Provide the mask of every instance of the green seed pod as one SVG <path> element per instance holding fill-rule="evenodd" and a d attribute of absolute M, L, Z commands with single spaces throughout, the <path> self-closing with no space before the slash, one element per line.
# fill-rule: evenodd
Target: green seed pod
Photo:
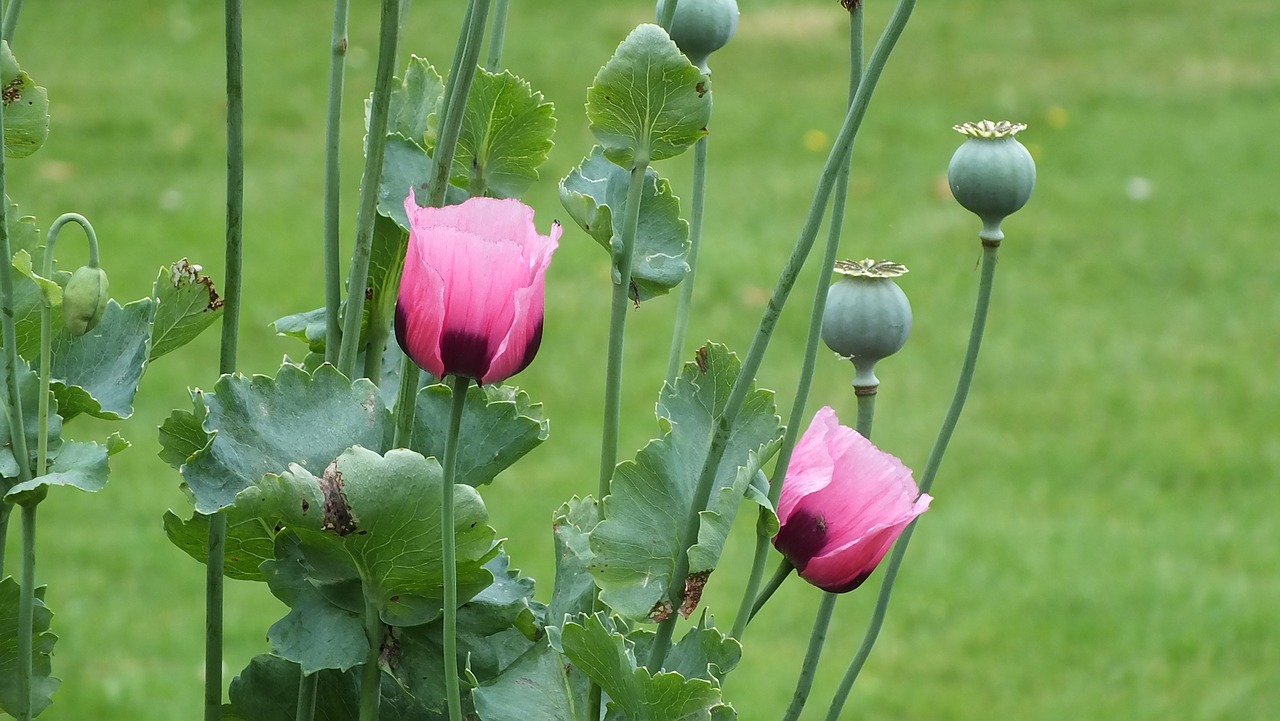
<path fill-rule="evenodd" d="M 108 301 L 108 280 L 105 271 L 98 267 L 83 266 L 76 270 L 68 281 L 63 294 L 63 312 L 65 326 L 73 336 L 81 336 L 94 328 L 104 315 Z"/>
<path fill-rule="evenodd" d="M 734 34 L 738 23 L 739 11 L 736 0 L 677 0 L 678 2 L 670 31 L 671 38 L 690 61 L 704 73 L 710 73 L 707 63 L 710 54 L 727 44 Z M 666 0 L 658 0 L 657 13 L 661 17 Z"/>
<path fill-rule="evenodd" d="M 853 385 L 857 388 L 878 386 L 879 382 L 874 373 L 876 362 L 902 349 L 911 329 L 912 315 L 909 300 L 893 279 L 906 273 L 906 267 L 896 263 L 868 259 L 861 261 L 838 261 L 834 269 L 842 276 L 829 288 L 821 331 L 823 341 L 840 356 L 853 362 L 856 372 Z"/>
<path fill-rule="evenodd" d="M 1030 152 L 1014 137 L 1026 125 L 1007 121 L 994 122 L 985 120 L 980 122 L 958 125 L 953 128 L 969 138 L 954 153 L 948 168 L 949 184 L 954 197 L 963 207 L 978 215 L 983 221 L 982 240 L 997 242 L 1004 237 L 1000 227 L 1004 218 L 1021 208 L 1028 200 L 1034 187 L 1036 174 L 1035 164 Z"/>

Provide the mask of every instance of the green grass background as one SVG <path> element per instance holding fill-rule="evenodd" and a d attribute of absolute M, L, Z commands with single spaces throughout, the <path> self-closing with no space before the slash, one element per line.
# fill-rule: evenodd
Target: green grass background
<path fill-rule="evenodd" d="M 853 719 L 1267 719 L 1280 707 L 1280 439 L 1278 255 L 1280 74 L 1280 9 L 1270 0 L 1141 3 L 960 0 L 921 3 L 886 72 L 857 144 L 843 256 L 893 258 L 913 269 L 901 284 L 913 301 L 917 323 L 907 349 L 883 364 L 876 441 L 919 468 L 953 388 L 976 286 L 977 224 L 946 193 L 945 165 L 960 139 L 948 126 L 985 117 L 1025 120 L 1040 179 L 1030 204 L 1008 222 L 986 345 L 971 399 L 901 576 L 884 633 L 844 716 Z M 30 159 L 10 163 L 9 194 L 44 227 L 62 211 L 79 211 L 95 222 L 117 299 L 145 296 L 160 266 L 185 255 L 223 279 L 224 117 L 221 4 L 191 0 L 27 3 L 14 47 L 22 66 L 50 92 L 52 127 L 47 146 Z M 136 446 L 113 460 L 112 483 L 98 495 L 57 492 L 41 508 L 39 568 L 60 638 L 53 663 L 64 684 L 44 719 L 196 719 L 200 707 L 203 569 L 165 541 L 159 518 L 167 507 L 187 511 L 177 475 L 157 459 L 156 425 L 187 401 L 186 386 L 211 387 L 217 372 L 217 330 L 148 371 L 132 419 L 117 425 L 76 421 L 67 434 L 88 439 L 120 429 Z M 715 338 L 742 352 L 804 215 L 845 99 L 845 14 L 834 0 L 743 0 L 739 36 L 713 59 L 715 94 L 707 230 L 691 339 Z M 270 375 L 298 345 L 270 333 L 273 318 L 321 305 L 321 172 L 330 3 L 280 0 L 245 4 L 246 247 L 241 369 Z M 552 439 L 484 492 L 515 565 L 550 582 L 550 513 L 565 497 L 594 491 L 609 292 L 603 252 L 571 226 L 549 274 L 547 335 L 538 361 L 517 379 L 553 417 Z M 514 0 L 505 61 L 557 105 L 557 146 L 529 197 L 542 228 L 561 215 L 554 185 L 591 147 L 582 107 L 590 79 L 631 27 L 653 17 L 647 0 Z M 747 633 L 745 659 L 726 687 L 744 720 L 776 718 L 789 698 L 819 593 L 799 582 L 788 584 Z M 658 299 L 631 315 L 623 457 L 657 432 L 652 410 L 666 355 L 674 299 Z M 374 74 L 376 9 L 353 2 L 344 148 L 344 228 L 353 233 L 363 103 Z M 231 582 L 227 602 L 227 678 L 265 648 L 265 630 L 282 609 L 263 587 Z M 840 604 L 807 718 L 819 718 L 862 632 L 880 575 Z M 817 271 L 810 264 L 759 376 L 789 408 Z M 463 2 L 414 2 L 402 48 L 447 66 Z M 751 545 L 751 523 L 741 523 L 705 601 L 723 626 L 731 623 Z M 851 367 L 822 354 L 810 407 L 830 403 L 852 422 Z M 659 165 L 687 197 L 688 156 Z M 868 1 L 868 32 L 879 32 L 891 4 Z M 69 267 L 84 259 L 77 241 L 62 241 L 58 256 Z"/>

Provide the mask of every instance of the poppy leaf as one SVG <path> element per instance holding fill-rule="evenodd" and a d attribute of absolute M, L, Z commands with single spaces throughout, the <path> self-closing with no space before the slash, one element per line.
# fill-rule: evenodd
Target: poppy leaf
<path fill-rule="evenodd" d="M 658 402 L 658 416 L 667 433 L 647 444 L 634 458 L 617 466 L 602 515 L 604 519 L 590 534 L 591 549 L 595 556 L 590 569 L 601 589 L 601 599 L 620 614 L 629 618 L 659 620 L 678 610 L 686 616 L 696 607 L 701 590 L 700 583 L 681 590 L 681 604 L 670 603 L 675 596 L 669 584 L 682 548 L 679 540 L 692 507 L 697 481 L 706 460 L 717 423 L 742 364 L 722 345 L 710 344 L 699 351 L 697 362 L 687 364 L 674 385 L 664 387 Z M 757 471 L 776 449 L 782 433 L 771 391 L 756 389 L 748 394 L 734 422 L 716 474 L 707 509 L 697 509 L 702 520 L 696 543 L 689 551 L 691 579 L 705 579 L 717 563 L 729 529 Z"/>
<path fill-rule="evenodd" d="M 27 157 L 38 151 L 47 138 L 49 129 L 48 100 L 45 88 L 37 86 L 25 72 L 21 70 L 6 41 L 0 44 L 0 85 L 3 89 L 4 134 L 3 139 L 6 156 L 14 159 Z"/>
<path fill-rule="evenodd" d="M 152 361 L 188 343 L 222 316 L 223 304 L 210 278 L 200 274 L 200 266 L 191 264 L 184 258 L 161 270 L 153 287 L 153 297 L 158 302 L 153 322 L 151 347 L 148 360 Z"/>
<path fill-rule="evenodd" d="M 633 247 L 632 279 L 636 287 L 636 299 L 641 302 L 666 293 L 681 282 L 689 271 L 686 259 L 689 248 L 689 224 L 679 216 L 679 200 L 672 191 L 668 182 L 651 168 L 647 168 L 641 201 L 640 218 Z M 575 222 L 611 254 L 615 283 L 620 277 L 619 266 L 621 223 L 625 215 L 629 183 L 629 173 L 606 159 L 602 148 L 596 146 L 580 165 L 561 181 L 559 188 L 561 202 Z"/>
<path fill-rule="evenodd" d="M 711 113 L 710 80 L 691 64 L 661 27 L 651 24 L 641 24 L 621 43 L 613 56 L 599 72 L 588 91 L 587 114 L 592 132 L 609 160 L 629 170 L 639 155 L 646 162 L 664 159 L 680 154 L 705 134 Z"/>
<path fill-rule="evenodd" d="M 21 589 L 17 581 L 11 576 L 0 579 L 0 711 L 17 717 L 19 707 L 17 638 L 19 601 Z M 33 634 L 31 692 L 31 716 L 36 717 L 52 703 L 52 695 L 61 683 L 59 679 L 51 676 L 51 656 L 57 637 L 50 630 L 52 614 L 44 602 L 45 586 L 36 587 L 33 620 Z"/>
<path fill-rule="evenodd" d="M 550 421 L 544 416 L 542 404 L 533 402 L 525 392 L 510 386 L 481 386 L 470 385 L 459 434 L 462 441 L 458 447 L 457 482 L 475 487 L 491 482 L 498 474 L 548 438 Z M 443 457 L 452 403 L 452 391 L 447 384 L 435 384 L 423 388 L 419 393 L 411 448 L 426 456 Z"/>

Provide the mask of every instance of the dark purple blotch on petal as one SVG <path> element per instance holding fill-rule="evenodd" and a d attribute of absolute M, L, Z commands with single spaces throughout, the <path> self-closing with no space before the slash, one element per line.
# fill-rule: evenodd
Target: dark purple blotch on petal
<path fill-rule="evenodd" d="M 824 549 L 827 532 L 827 525 L 823 516 L 812 512 L 804 508 L 796 508 L 782 525 L 774 541 L 774 545 L 798 571 L 803 572 L 808 563 Z"/>
<path fill-rule="evenodd" d="M 534 359 L 539 349 L 543 333 L 543 321 L 539 320 L 527 345 L 523 356 L 518 366 L 510 375 L 514 375 L 520 372 L 529 366 Z"/>
<path fill-rule="evenodd" d="M 489 369 L 493 358 L 488 339 L 483 336 L 465 331 L 445 330 L 442 334 L 440 345 L 441 360 L 446 374 L 465 377 L 477 380 L 482 379 Z"/>
<path fill-rule="evenodd" d="M 843 593 L 851 591 L 857 588 L 865 582 L 873 572 L 874 568 L 861 572 L 848 582 L 832 586 L 824 586 L 817 584 L 822 590 L 832 593 Z"/>

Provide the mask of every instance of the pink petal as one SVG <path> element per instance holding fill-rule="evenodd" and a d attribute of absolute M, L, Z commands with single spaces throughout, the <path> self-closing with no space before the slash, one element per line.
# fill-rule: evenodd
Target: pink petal
<path fill-rule="evenodd" d="M 835 460 L 832 451 L 833 441 L 832 434 L 838 434 L 842 428 L 832 407 L 824 406 L 817 411 L 810 425 L 795 446 L 788 467 L 777 510 L 780 520 L 784 522 L 792 513 L 796 505 L 806 496 L 825 487 L 831 481 Z"/>

